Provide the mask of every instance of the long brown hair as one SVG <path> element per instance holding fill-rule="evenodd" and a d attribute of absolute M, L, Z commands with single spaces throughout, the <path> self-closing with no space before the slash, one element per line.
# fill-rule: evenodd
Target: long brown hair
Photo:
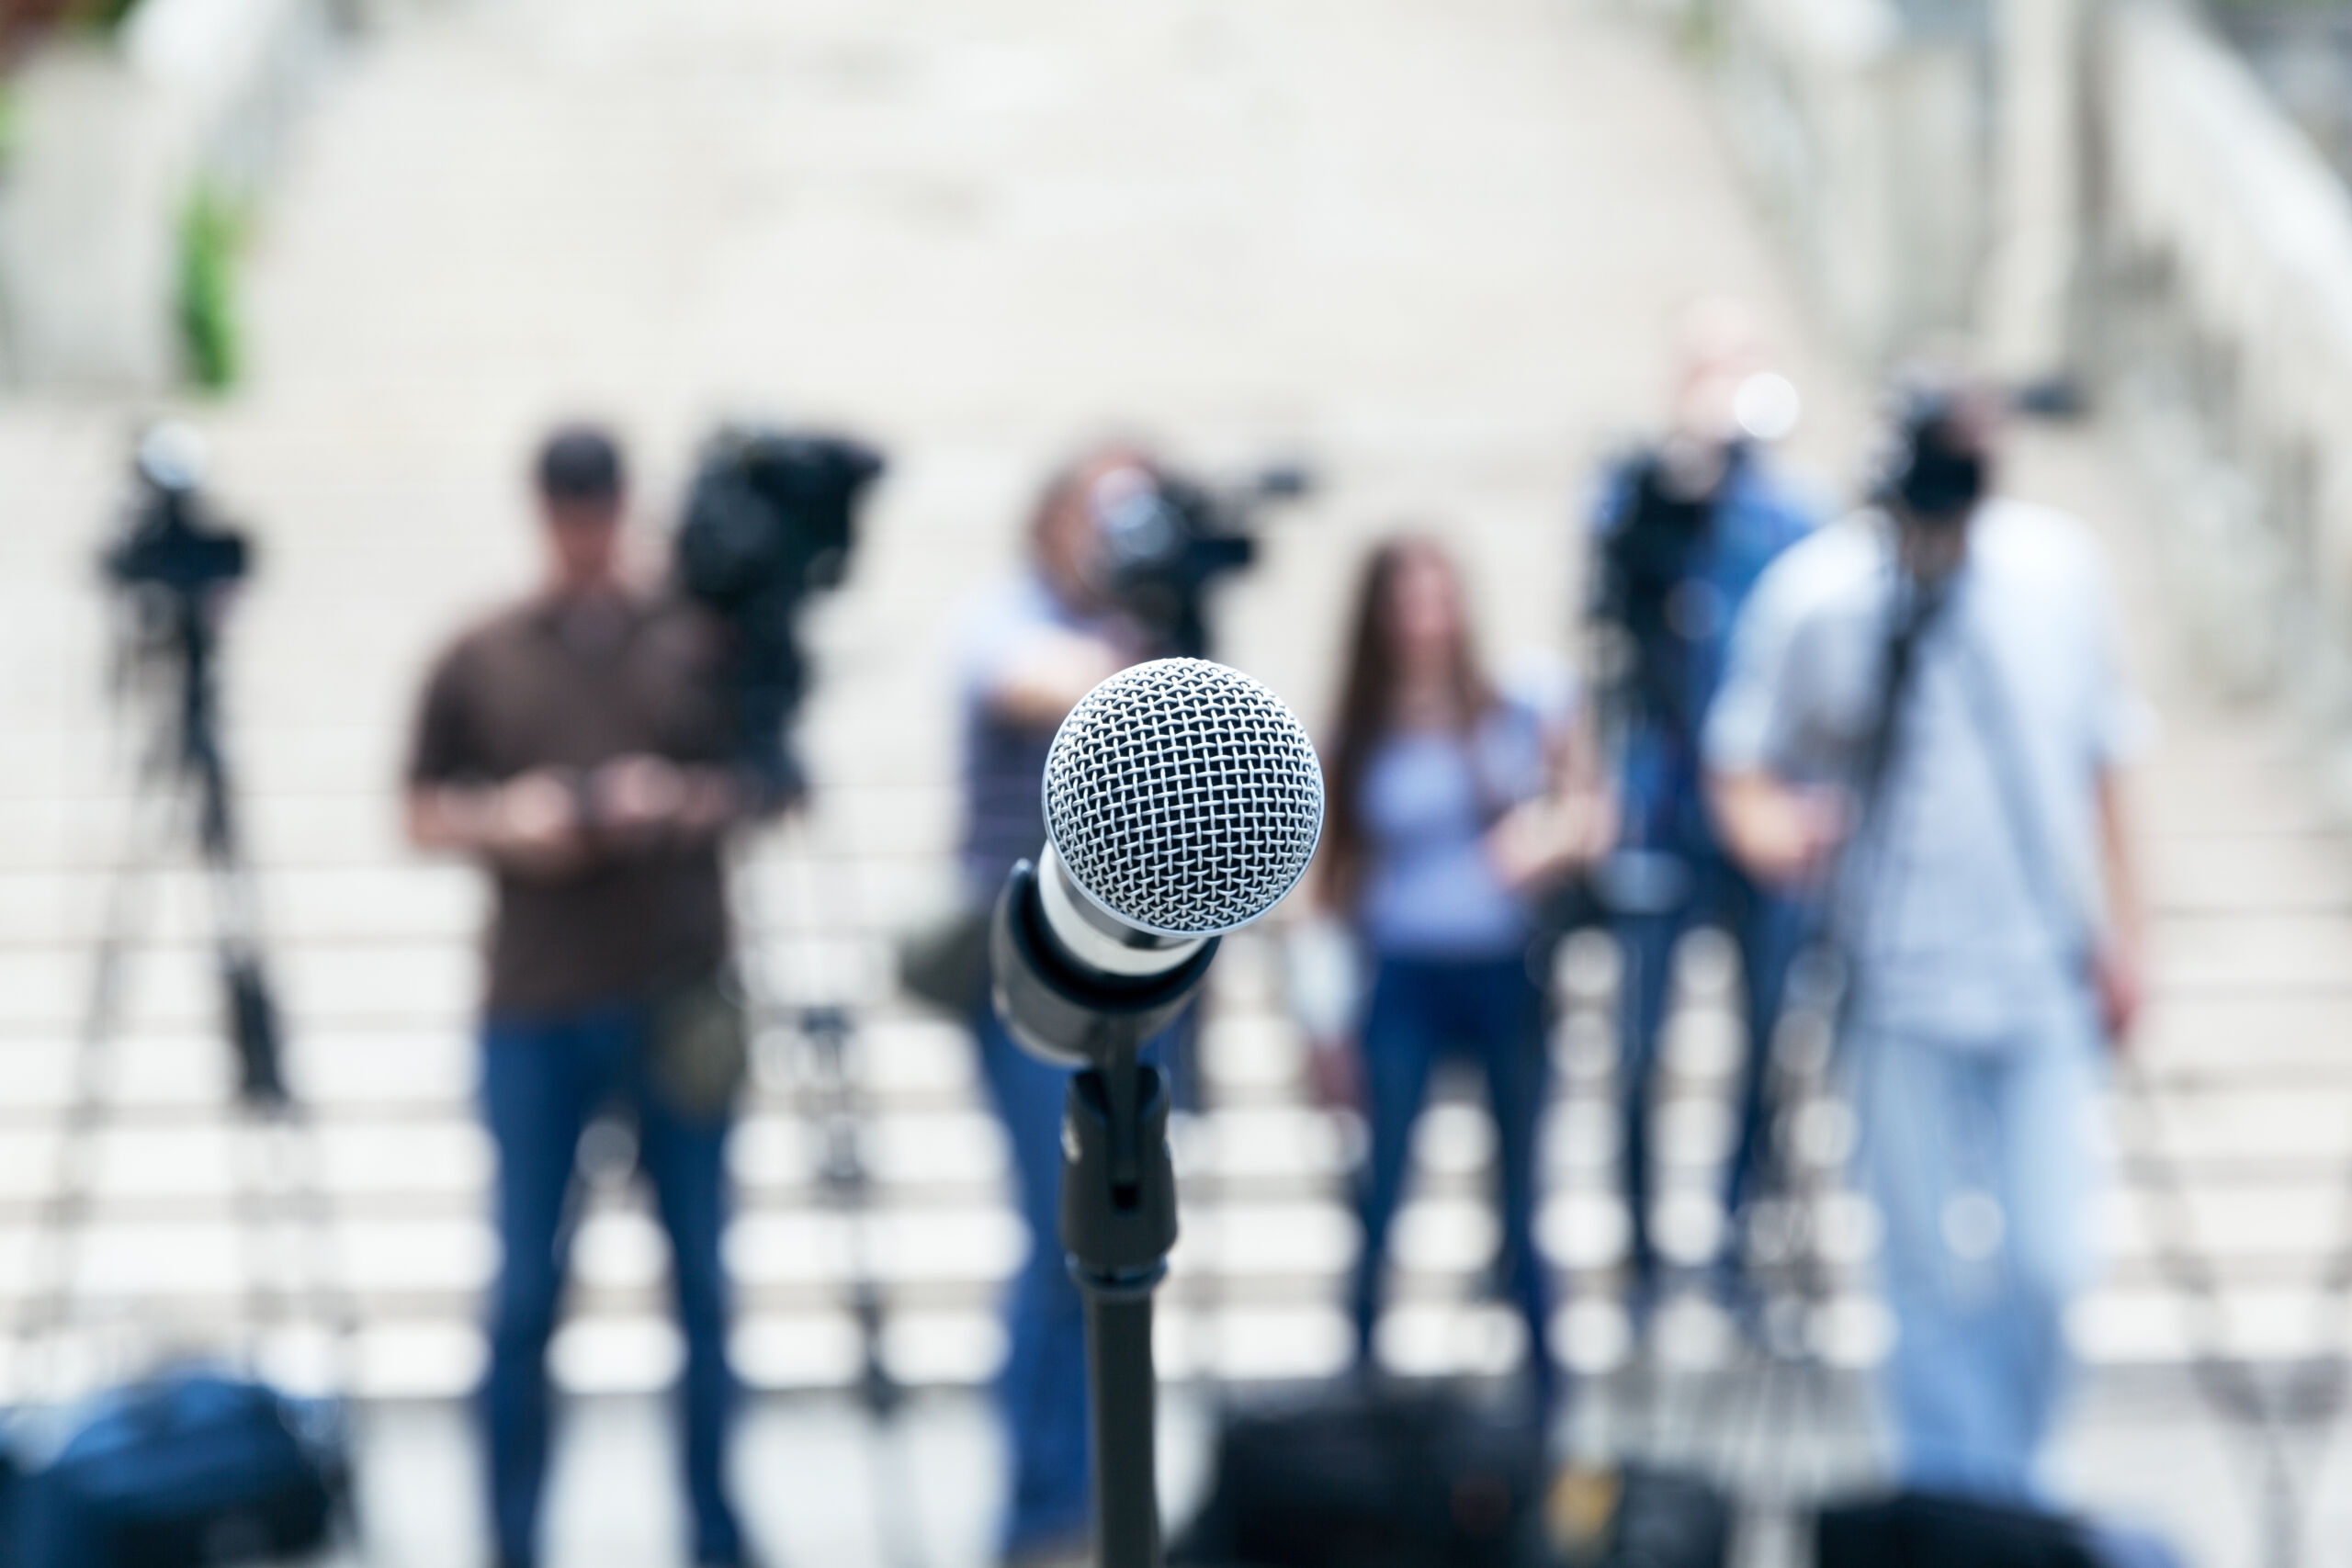
<path fill-rule="evenodd" d="M 1326 817 L 1322 844 L 1322 897 L 1329 908 L 1348 913 L 1361 892 L 1368 845 L 1361 796 L 1372 759 L 1394 728 L 1401 675 L 1393 604 L 1397 578 L 1415 560 L 1433 561 L 1454 583 L 1459 618 L 1450 660 L 1456 719 L 1465 730 L 1492 705 L 1494 692 L 1476 654 L 1458 571 L 1451 555 L 1436 538 L 1424 535 L 1399 535 L 1380 543 L 1364 563 L 1357 591 L 1337 729 L 1326 752 Z"/>

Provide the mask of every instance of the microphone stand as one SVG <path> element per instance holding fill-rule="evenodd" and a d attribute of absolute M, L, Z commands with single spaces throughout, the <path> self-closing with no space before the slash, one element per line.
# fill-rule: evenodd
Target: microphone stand
<path fill-rule="evenodd" d="M 1140 1039 L 1105 1040 L 1102 1066 L 1075 1073 L 1066 1092 L 1059 1235 L 1084 1303 L 1096 1495 L 1097 1562 L 1103 1568 L 1158 1568 L 1162 1559 L 1156 1491 L 1156 1371 L 1153 1355 L 1153 1292 L 1164 1275 L 1178 1230 L 1174 1178 L 1167 1140 L 1170 1092 L 1165 1072 L 1136 1058 Z M 1112 1025 L 1104 1032 L 1133 1033 Z"/>
<path fill-rule="evenodd" d="M 1015 866 L 998 905 L 990 937 L 996 1007 L 1024 1047 L 1048 1060 L 1077 1066 L 1066 1092 L 1058 1234 L 1085 1309 L 1095 1499 L 1096 1568 L 1160 1568 L 1162 1555 L 1156 1488 L 1156 1380 L 1152 1339 L 1152 1292 L 1164 1276 L 1178 1231 L 1174 1174 L 1167 1137 L 1170 1094 L 1165 1072 L 1138 1059 L 1141 1045 L 1179 1016 L 1201 984 L 1219 945 L 1214 937 L 1169 972 L 1152 976 L 1115 979 L 1080 975 L 1058 956 L 1040 907 L 1035 867 L 1025 861 Z"/>

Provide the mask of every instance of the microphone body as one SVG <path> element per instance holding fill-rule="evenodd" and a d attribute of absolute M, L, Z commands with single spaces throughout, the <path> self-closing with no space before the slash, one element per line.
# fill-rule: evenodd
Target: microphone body
<path fill-rule="evenodd" d="M 1205 974 L 1222 935 L 1268 913 L 1304 874 L 1320 831 L 1323 804 L 1321 769 L 1303 728 L 1272 692 L 1245 675 L 1205 660 L 1167 659 L 1132 667 L 1100 683 L 1065 719 L 1051 748 L 1041 787 L 1049 841 L 1037 864 L 1016 867 L 999 900 L 991 931 L 992 1003 L 1015 1040 L 1035 1055 L 1062 1066 L 1098 1065 L 1173 1021 Z"/>
<path fill-rule="evenodd" d="M 1084 903 L 1050 844 L 1038 865 L 1019 862 L 1000 896 L 989 936 L 993 1005 L 1018 1043 L 1043 1060 L 1071 1067 L 1090 1066 L 1122 1049 L 1132 1050 L 1175 1021 L 1201 983 L 1217 950 L 1218 938 L 1168 939 L 1122 925 L 1108 912 Z"/>

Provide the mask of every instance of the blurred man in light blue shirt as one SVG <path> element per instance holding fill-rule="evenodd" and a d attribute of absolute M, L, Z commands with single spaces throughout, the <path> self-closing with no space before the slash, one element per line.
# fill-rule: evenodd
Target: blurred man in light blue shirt
<path fill-rule="evenodd" d="M 2088 1275 L 2087 1212 L 2096 1177 L 2088 1131 L 2103 1038 L 2120 1039 L 2137 1009 L 2139 910 L 2118 780 L 2141 714 L 2117 667 L 2103 567 L 2086 530 L 2064 513 L 1989 498 L 1996 409 L 1986 394 L 1964 388 L 1930 388 L 1910 400 L 1880 507 L 1846 519 L 1790 551 L 1762 578 L 1744 614 L 1705 737 L 1712 800 L 1727 845 L 1757 876 L 1785 886 L 1826 883 L 1850 986 L 1841 1047 L 1863 1124 L 1862 1168 L 1885 1220 L 1883 1271 L 1899 1333 L 1889 1376 L 1904 1483 L 1925 1489 L 2027 1502 L 2066 1379 L 2065 1313 Z"/>

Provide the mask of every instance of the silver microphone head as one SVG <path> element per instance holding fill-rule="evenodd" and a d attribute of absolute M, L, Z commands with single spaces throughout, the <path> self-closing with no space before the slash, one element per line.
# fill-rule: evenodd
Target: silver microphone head
<path fill-rule="evenodd" d="M 1115 918 L 1164 937 L 1202 937 L 1234 930 L 1269 912 L 1306 872 L 1319 836 L 1324 807 L 1323 774 L 1310 739 L 1289 709 L 1264 685 L 1230 668 L 1204 660 L 1176 658 L 1133 666 L 1098 684 L 1068 716 L 1052 744 L 1043 780 L 1045 818 L 1057 857 L 1080 890 Z"/>

